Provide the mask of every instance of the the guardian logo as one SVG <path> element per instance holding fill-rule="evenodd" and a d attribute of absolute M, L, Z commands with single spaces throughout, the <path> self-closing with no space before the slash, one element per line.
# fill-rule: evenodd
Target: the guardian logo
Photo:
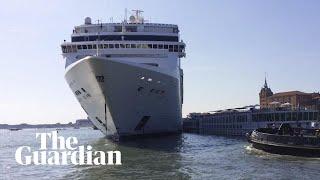
<path fill-rule="evenodd" d="M 92 146 L 75 146 L 79 143 L 76 137 L 68 137 L 66 140 L 63 136 L 58 136 L 56 131 L 52 131 L 51 133 L 36 133 L 36 140 L 40 138 L 40 148 L 36 151 L 32 150 L 30 146 L 22 146 L 17 149 L 15 155 L 16 162 L 22 165 L 28 165 L 32 164 L 37 165 L 66 165 L 70 164 L 79 165 L 121 165 L 121 151 L 107 151 L 107 158 L 104 151 L 92 151 Z M 50 149 L 46 146 L 51 144 Z"/>

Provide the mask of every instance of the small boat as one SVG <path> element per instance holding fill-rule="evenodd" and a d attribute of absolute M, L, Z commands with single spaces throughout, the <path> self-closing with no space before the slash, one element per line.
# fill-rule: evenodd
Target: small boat
<path fill-rule="evenodd" d="M 272 128 L 260 128 L 253 131 L 247 135 L 248 142 L 252 143 L 252 146 L 257 149 L 272 153 L 284 155 L 302 156 L 309 157 L 320 157 L 320 131 L 315 129 L 311 129 L 293 128 L 288 123 L 282 123 L 278 129 Z"/>
<path fill-rule="evenodd" d="M 11 128 L 8 130 L 13 131 L 18 131 L 23 129 L 20 128 Z"/>

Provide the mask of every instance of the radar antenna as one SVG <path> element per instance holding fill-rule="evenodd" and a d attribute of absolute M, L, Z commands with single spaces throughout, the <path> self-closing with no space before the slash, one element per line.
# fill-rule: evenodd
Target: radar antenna
<path fill-rule="evenodd" d="M 130 19 L 129 19 L 131 23 L 144 23 L 144 19 L 142 15 L 141 16 L 142 12 L 144 12 L 143 10 L 135 9 L 137 10 L 132 10 L 134 13 L 134 15 L 130 16 Z"/>

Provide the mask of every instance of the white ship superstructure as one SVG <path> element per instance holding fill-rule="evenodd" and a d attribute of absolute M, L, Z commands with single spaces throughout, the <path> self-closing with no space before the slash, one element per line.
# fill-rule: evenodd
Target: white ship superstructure
<path fill-rule="evenodd" d="M 125 20 L 121 23 L 104 23 L 98 22 L 94 24 L 91 22 L 91 18 L 87 17 L 84 24 L 74 28 L 71 38 L 71 42 L 65 42 L 61 45 L 64 59 L 66 59 L 66 72 L 65 77 L 70 87 L 81 105 L 94 125 L 102 131 L 105 135 L 118 137 L 125 136 L 146 134 L 165 133 L 172 133 L 181 131 L 182 126 L 181 117 L 181 111 L 183 100 L 183 72 L 180 66 L 180 58 L 185 57 L 185 43 L 180 40 L 178 25 L 166 24 L 146 23 L 140 14 L 142 11 L 136 10 L 134 15 L 129 17 L 129 21 Z"/>

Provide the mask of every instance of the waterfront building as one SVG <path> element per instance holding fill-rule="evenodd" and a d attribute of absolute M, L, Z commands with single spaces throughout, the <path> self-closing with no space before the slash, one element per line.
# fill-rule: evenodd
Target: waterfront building
<path fill-rule="evenodd" d="M 320 118 L 318 110 L 280 108 L 276 109 L 259 109 L 258 106 L 246 106 L 246 107 L 222 110 L 203 113 L 190 113 L 184 121 L 184 132 L 198 132 L 201 134 L 230 135 L 231 136 L 241 136 L 258 128 L 273 127 L 277 128 L 283 123 L 289 123 L 292 127 L 313 128 L 320 128 L 320 124 L 319 122 Z"/>
<path fill-rule="evenodd" d="M 274 93 L 272 91 L 268 86 L 266 79 L 265 78 L 265 83 L 261 90 L 259 94 L 260 102 L 260 107 L 261 109 L 272 108 L 285 107 L 289 107 L 294 109 L 301 108 L 317 110 L 320 110 L 320 96 L 319 92 L 317 93 L 307 93 L 299 91 L 293 91 Z"/>

